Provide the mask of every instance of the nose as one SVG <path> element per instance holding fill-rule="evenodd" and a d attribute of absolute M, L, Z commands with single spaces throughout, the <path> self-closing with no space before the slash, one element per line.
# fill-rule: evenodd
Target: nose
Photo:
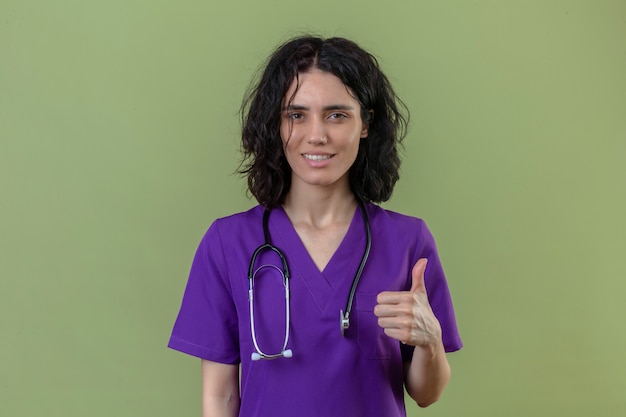
<path fill-rule="evenodd" d="M 313 145 L 323 145 L 327 143 L 327 141 L 328 141 L 326 136 L 320 136 L 322 137 L 317 136 L 315 137 L 311 137 L 308 142 Z"/>
<path fill-rule="evenodd" d="M 328 141 L 325 130 L 323 122 L 317 118 L 312 119 L 309 125 L 308 139 L 308 143 L 315 145 L 322 145 L 327 143 Z"/>

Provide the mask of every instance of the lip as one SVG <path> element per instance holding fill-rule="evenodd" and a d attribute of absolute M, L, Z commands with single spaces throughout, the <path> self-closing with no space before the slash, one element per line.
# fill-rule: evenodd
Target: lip
<path fill-rule="evenodd" d="M 302 155 L 305 159 L 313 161 L 320 161 L 329 159 L 333 157 L 334 156 L 333 154 L 323 153 L 303 153 Z"/>
<path fill-rule="evenodd" d="M 315 152 L 306 152 L 301 154 L 301 155 L 308 165 L 316 168 L 320 168 L 325 166 L 329 164 L 332 159 L 335 155 L 335 154 Z"/>

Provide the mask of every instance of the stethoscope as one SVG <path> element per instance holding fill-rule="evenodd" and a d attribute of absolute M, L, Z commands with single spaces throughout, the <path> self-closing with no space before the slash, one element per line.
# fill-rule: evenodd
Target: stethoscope
<path fill-rule="evenodd" d="M 269 232 L 269 217 L 271 210 L 267 207 L 263 216 L 263 227 L 265 243 L 260 246 L 253 252 L 248 270 L 249 288 L 249 303 L 251 334 L 255 350 L 251 356 L 251 360 L 256 361 L 263 359 L 275 359 L 280 357 L 291 358 L 293 354 L 292 350 L 287 348 L 289 340 L 290 316 L 290 299 L 289 280 L 290 276 L 289 269 L 286 259 L 282 251 L 272 244 Z M 262 351 L 259 347 L 256 334 L 254 320 L 254 305 L 253 301 L 254 291 L 254 279 L 257 273 L 265 268 L 272 268 L 280 272 L 283 278 L 283 284 L 285 292 L 285 335 L 282 349 L 279 353 L 269 354 Z M 369 219 L 365 206 L 361 198 L 357 197 L 357 201 L 362 213 L 366 235 L 366 245 L 358 268 L 353 279 L 349 295 L 346 304 L 345 311 L 340 309 L 340 329 L 342 337 L 350 325 L 350 315 L 357 287 L 359 281 L 368 258 L 371 246 L 371 235 Z M 263 265 L 256 269 L 254 268 L 257 257 L 262 253 L 267 251 L 272 251 L 278 255 L 282 265 L 282 269 L 272 264 Z"/>

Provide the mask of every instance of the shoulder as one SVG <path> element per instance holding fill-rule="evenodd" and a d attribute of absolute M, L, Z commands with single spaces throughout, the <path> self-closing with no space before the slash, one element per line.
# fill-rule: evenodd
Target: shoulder
<path fill-rule="evenodd" d="M 391 230 L 397 230 L 403 232 L 417 232 L 427 228 L 425 221 L 420 218 L 385 209 L 377 205 L 371 203 L 367 205 L 371 223 Z"/>
<path fill-rule="evenodd" d="M 256 224 L 262 218 L 265 208 L 259 205 L 257 205 L 246 211 L 236 213 L 226 216 L 218 218 L 214 221 L 211 227 L 217 227 L 221 229 L 226 228 L 237 228 L 246 227 L 253 223 Z"/>
<path fill-rule="evenodd" d="M 391 245 L 398 246 L 413 247 L 422 250 L 429 246 L 433 248 L 436 246 L 434 238 L 425 221 L 421 218 L 408 215 L 385 209 L 375 204 L 368 204 L 368 212 L 372 229 L 372 233 L 376 235 L 377 239 L 381 239 Z"/>
<path fill-rule="evenodd" d="M 249 210 L 228 215 L 214 220 L 204 235 L 202 239 L 201 245 L 206 245 L 219 244 L 234 238 L 254 234 L 254 230 L 258 229 L 262 234 L 262 219 L 265 208 L 257 205 Z"/>

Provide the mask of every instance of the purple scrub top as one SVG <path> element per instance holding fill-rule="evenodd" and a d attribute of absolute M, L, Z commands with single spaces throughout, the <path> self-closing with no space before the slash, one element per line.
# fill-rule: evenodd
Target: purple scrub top
<path fill-rule="evenodd" d="M 403 362 L 411 359 L 412 349 L 385 335 L 373 313 L 377 294 L 387 290 L 398 291 L 411 289 L 411 269 L 419 258 L 428 257 L 425 284 L 432 309 L 441 324 L 444 347 L 448 353 L 462 348 L 449 290 L 432 235 L 422 220 L 385 210 L 367 202 L 372 238 L 371 251 L 356 292 L 349 328 L 343 337 L 340 331 L 340 310 L 344 310 L 352 282 L 365 248 L 365 227 L 361 212 L 357 209 L 346 236 L 323 271 L 318 270 L 282 208 L 273 209 L 268 222 L 272 243 L 284 253 L 290 270 L 290 307 L 291 321 L 288 348 L 293 351 L 293 358 L 252 361 L 251 354 L 255 351 L 251 336 L 247 273 L 252 253 L 264 240 L 262 222 L 264 207 L 258 206 L 246 212 L 216 220 L 202 239 L 195 256 L 179 313 L 168 346 L 196 357 L 218 362 L 241 365 L 241 401 L 240 416 L 363 416 L 405 416 L 403 376 Z M 279 268 L 262 268 L 254 279 L 254 311 L 257 340 L 262 351 L 269 354 L 281 352 L 285 333 L 285 294 L 278 255 L 266 250 L 257 260 L 254 266 L 271 265 Z"/>

